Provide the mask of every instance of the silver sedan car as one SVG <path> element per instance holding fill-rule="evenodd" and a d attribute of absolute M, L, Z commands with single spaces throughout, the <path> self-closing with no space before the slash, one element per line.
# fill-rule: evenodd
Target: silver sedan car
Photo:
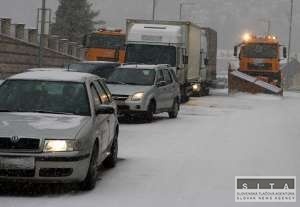
<path fill-rule="evenodd" d="M 78 182 L 83 190 L 93 189 L 96 183 L 98 166 L 102 164 L 106 167 L 114 167 L 117 161 L 119 128 L 116 111 L 116 106 L 103 80 L 91 74 L 59 71 L 38 71 L 19 74 L 11 77 L 4 81 L 0 87 L 0 181 L 18 180 L 40 182 Z"/>

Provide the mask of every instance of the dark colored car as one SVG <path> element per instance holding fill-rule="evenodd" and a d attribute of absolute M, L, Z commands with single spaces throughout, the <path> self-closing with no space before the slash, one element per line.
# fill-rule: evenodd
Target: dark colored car
<path fill-rule="evenodd" d="M 81 72 L 90 73 L 98 76 L 105 79 L 108 79 L 110 75 L 114 72 L 117 67 L 120 66 L 120 63 L 115 62 L 99 61 L 83 61 L 85 62 L 76 63 L 68 65 L 67 68 L 70 71 L 77 72 Z"/>

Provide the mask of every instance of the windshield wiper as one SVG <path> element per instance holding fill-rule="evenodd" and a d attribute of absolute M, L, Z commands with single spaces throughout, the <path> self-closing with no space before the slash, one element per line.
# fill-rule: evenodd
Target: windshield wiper
<path fill-rule="evenodd" d="M 0 112 L 16 112 L 14 110 L 4 109 L 0 109 Z"/>
<path fill-rule="evenodd" d="M 129 84 L 119 81 L 107 81 L 108 84 L 116 84 L 127 85 Z"/>
<path fill-rule="evenodd" d="M 75 113 L 60 112 L 51 111 L 43 110 L 31 110 L 33 111 L 29 111 L 27 112 L 39 113 L 43 113 L 56 114 L 71 115 L 75 115 Z"/>
<path fill-rule="evenodd" d="M 144 84 L 134 83 L 126 83 L 129 85 L 142 85 Z"/>

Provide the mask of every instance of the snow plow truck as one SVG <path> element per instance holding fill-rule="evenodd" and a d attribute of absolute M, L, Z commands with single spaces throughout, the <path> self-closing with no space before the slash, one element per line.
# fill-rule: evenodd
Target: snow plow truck
<path fill-rule="evenodd" d="M 280 67 L 280 62 L 281 58 L 280 51 L 281 46 L 277 37 L 272 35 L 261 36 L 261 37 L 246 33 L 243 37 L 243 42 L 239 44 L 234 47 L 234 56 L 239 58 L 239 69 L 234 69 L 230 64 L 228 71 L 228 85 L 229 95 L 238 92 L 245 92 L 254 94 L 259 93 L 263 93 L 281 95 L 283 94 L 282 85 L 282 75 Z M 287 51 L 286 47 L 283 47 L 283 57 L 286 58 L 287 56 Z"/>

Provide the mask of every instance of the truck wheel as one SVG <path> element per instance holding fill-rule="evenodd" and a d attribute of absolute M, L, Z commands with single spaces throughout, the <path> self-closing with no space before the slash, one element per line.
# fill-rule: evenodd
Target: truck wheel
<path fill-rule="evenodd" d="M 87 175 L 85 179 L 80 184 L 80 189 L 84 191 L 88 191 L 94 189 L 95 185 L 96 186 L 98 171 L 97 161 L 98 153 L 98 147 L 97 143 L 95 143 L 93 149 L 90 161 L 90 163 Z"/>
<path fill-rule="evenodd" d="M 118 134 L 117 136 L 116 134 L 111 147 L 109 156 L 104 160 L 103 165 L 106 168 L 111 168 L 115 167 L 117 162 L 118 156 Z M 117 135 L 117 132 L 116 133 Z"/>
<path fill-rule="evenodd" d="M 151 123 L 153 120 L 154 115 L 155 111 L 155 102 L 153 101 L 151 101 L 148 107 L 148 109 L 145 115 L 145 118 L 147 122 Z"/>
<path fill-rule="evenodd" d="M 172 106 L 172 111 L 167 113 L 169 114 L 169 117 L 170 119 L 174 119 L 178 117 L 177 116 L 179 111 L 180 106 L 177 100 L 174 100 L 173 107 Z"/>
<path fill-rule="evenodd" d="M 206 96 L 208 96 L 210 92 L 210 90 L 207 86 L 204 90 L 205 97 Z"/>

